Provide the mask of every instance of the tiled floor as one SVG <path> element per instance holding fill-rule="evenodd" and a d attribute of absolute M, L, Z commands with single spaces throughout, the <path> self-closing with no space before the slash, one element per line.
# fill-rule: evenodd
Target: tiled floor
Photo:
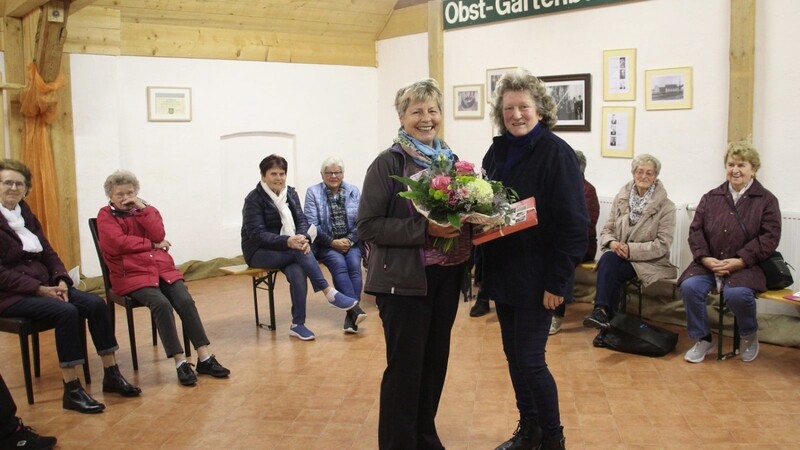
<path fill-rule="evenodd" d="M 3 375 L 19 405 L 19 415 L 39 432 L 56 435 L 62 449 L 164 448 L 177 449 L 225 448 L 282 449 L 377 449 L 378 388 L 385 362 L 381 325 L 372 297 L 366 296 L 363 306 L 369 315 L 357 337 L 341 334 L 343 314 L 327 305 L 320 293 L 310 299 L 307 325 L 317 333 L 317 341 L 301 342 L 286 335 L 289 321 L 288 291 L 284 276 L 278 275 L 277 333 L 255 327 L 249 278 L 228 276 L 189 283 L 219 360 L 234 372 L 228 380 L 203 377 L 195 388 L 179 386 L 173 363 L 165 358 L 160 346 L 151 347 L 147 310 L 136 310 L 140 370 L 133 374 L 123 311 L 117 310 L 118 359 L 124 374 L 144 390 L 141 398 L 127 399 L 101 393 L 102 370 L 98 356 L 90 357 L 94 382 L 88 390 L 109 407 L 103 414 L 89 416 L 62 410 L 60 402 L 62 390 L 51 331 L 42 336 L 42 377 L 35 382 L 36 405 L 26 405 L 16 336 L 0 332 L 0 358 Z M 743 364 L 739 358 L 718 363 L 712 354 L 703 364 L 687 364 L 681 357 L 690 345 L 682 329 L 674 328 L 682 334 L 676 352 L 664 358 L 648 358 L 592 348 L 593 331 L 579 325 L 591 306 L 581 303 L 570 307 L 563 331 L 548 341 L 548 360 L 559 386 L 561 413 L 569 449 L 733 449 L 800 449 L 800 350 L 763 344 L 757 361 Z M 468 317 L 469 303 L 462 303 L 455 323 L 449 373 L 437 421 L 441 437 L 448 449 L 491 449 L 510 436 L 517 422 L 514 400 L 499 339 L 499 326 L 494 313 L 481 318 Z"/>

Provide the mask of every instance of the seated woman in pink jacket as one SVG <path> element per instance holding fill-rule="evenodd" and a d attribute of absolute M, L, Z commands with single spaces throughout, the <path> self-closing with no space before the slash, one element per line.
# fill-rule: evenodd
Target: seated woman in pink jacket
<path fill-rule="evenodd" d="M 100 246 L 110 273 L 111 283 L 116 294 L 129 296 L 150 308 L 167 355 L 175 360 L 179 382 L 184 386 L 196 385 L 197 377 L 190 363 L 185 358 L 174 320 L 173 309 L 179 314 L 190 339 L 198 354 L 197 372 L 220 378 L 229 376 L 230 371 L 221 365 L 209 349 L 209 342 L 194 301 L 186 288 L 182 274 L 176 269 L 174 261 L 169 252 L 171 243 L 165 239 L 165 231 L 162 218 L 157 209 L 138 197 L 140 186 L 135 174 L 127 171 L 117 171 L 109 176 L 104 183 L 105 193 L 111 201 L 98 212 L 97 222 Z"/>

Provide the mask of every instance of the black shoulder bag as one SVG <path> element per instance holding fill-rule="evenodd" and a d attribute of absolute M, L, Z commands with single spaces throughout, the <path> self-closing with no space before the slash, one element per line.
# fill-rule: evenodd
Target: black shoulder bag
<path fill-rule="evenodd" d="M 782 254 L 775 250 L 767 259 L 757 263 L 764 273 L 766 277 L 766 285 L 768 290 L 779 290 L 784 289 L 793 284 L 793 279 L 788 265 L 783 258 Z M 729 205 L 734 213 L 743 231 L 746 238 L 750 240 L 750 238 L 744 223 L 735 205 L 731 202 Z"/>

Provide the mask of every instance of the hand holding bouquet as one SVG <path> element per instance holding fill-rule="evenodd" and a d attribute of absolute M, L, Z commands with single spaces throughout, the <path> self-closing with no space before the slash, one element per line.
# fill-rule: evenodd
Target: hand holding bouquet
<path fill-rule="evenodd" d="M 453 163 L 441 154 L 433 160 L 430 168 L 417 173 L 410 177 L 393 176 L 391 177 L 408 185 L 408 190 L 397 195 L 411 200 L 418 212 L 440 225 L 450 225 L 459 230 L 463 222 L 485 225 L 498 225 L 503 223 L 512 203 L 516 200 L 517 196 L 512 189 L 504 187 L 501 182 L 488 180 L 482 175 L 476 173 L 472 163 L 461 161 Z M 436 238 L 433 244 L 446 252 L 453 248 L 457 238 Z"/>

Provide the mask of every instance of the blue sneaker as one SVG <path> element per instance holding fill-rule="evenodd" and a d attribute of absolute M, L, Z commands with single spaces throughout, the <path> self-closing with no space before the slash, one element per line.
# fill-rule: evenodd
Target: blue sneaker
<path fill-rule="evenodd" d="M 313 332 L 307 328 L 304 324 L 294 324 L 290 327 L 289 334 L 290 336 L 295 337 L 301 340 L 305 341 L 314 340 L 315 336 Z"/>
<path fill-rule="evenodd" d="M 349 310 L 358 304 L 358 301 L 339 292 L 337 292 L 334 297 L 334 300 L 330 301 L 329 299 L 329 303 L 333 306 L 343 310 Z"/>

